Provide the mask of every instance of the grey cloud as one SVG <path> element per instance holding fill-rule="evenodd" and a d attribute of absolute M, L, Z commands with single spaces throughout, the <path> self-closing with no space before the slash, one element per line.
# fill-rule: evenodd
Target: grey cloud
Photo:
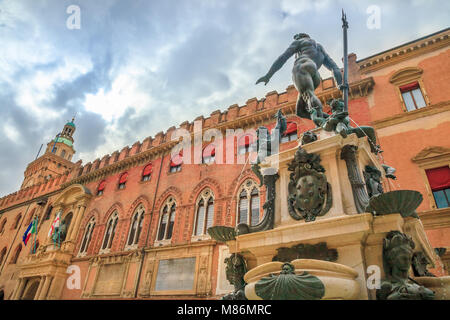
<path fill-rule="evenodd" d="M 118 0 L 98 1 L 79 1 L 75 3 L 71 0 L 15 1 L 21 5 L 20 12 L 8 13 L 8 19 L 3 20 L 0 12 L 2 44 L 0 56 L 9 49 L 8 43 L 23 43 L 24 50 L 50 48 L 51 54 L 47 61 L 26 60 L 9 62 L 15 67 L 12 75 L 0 69 L 0 130 L 8 123 L 20 133 L 20 141 L 11 141 L 4 134 L 0 138 L 0 194 L 14 192 L 20 184 L 26 164 L 33 160 L 41 143 L 49 141 L 62 127 L 65 121 L 77 113 L 75 140 L 75 148 L 83 157 L 83 162 L 88 162 L 101 155 L 98 150 L 115 150 L 187 120 L 191 121 L 199 115 L 207 116 L 215 109 L 224 110 L 233 103 L 243 104 L 251 97 L 262 98 L 270 90 L 284 91 L 291 82 L 292 61 L 288 61 L 267 86 L 255 85 L 255 81 L 267 71 L 272 63 L 289 45 L 295 32 L 307 32 L 322 44 L 337 63 L 342 67 L 342 55 L 340 10 L 344 7 L 350 20 L 349 49 L 362 58 L 447 27 L 450 3 L 445 1 L 359 1 L 329 1 L 329 6 L 318 9 L 312 7 L 307 11 L 294 14 L 282 8 L 279 1 L 178 1 L 122 1 Z M 92 68 L 74 79 L 52 83 L 52 93 L 46 98 L 45 107 L 59 113 L 60 119 L 44 119 L 38 122 L 21 106 L 16 104 L 19 93 L 14 83 L 26 83 L 38 71 L 51 73 L 64 67 L 67 61 L 74 61 L 91 61 Z M 110 91 L 115 79 L 129 68 L 141 70 L 143 74 L 136 77 L 138 91 L 151 98 L 149 104 L 139 108 L 129 103 L 121 117 L 108 122 L 98 114 L 85 110 L 85 94 L 96 94 L 99 90 Z M 67 16 L 66 7 L 77 3 L 81 9 L 81 30 L 68 30 L 65 26 Z M 380 30 L 369 30 L 366 26 L 368 5 L 377 4 L 382 10 Z"/>

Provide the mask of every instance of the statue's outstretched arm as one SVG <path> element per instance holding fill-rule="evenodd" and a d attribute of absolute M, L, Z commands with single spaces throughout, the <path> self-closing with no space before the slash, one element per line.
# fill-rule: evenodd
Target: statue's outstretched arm
<path fill-rule="evenodd" d="M 270 79 L 273 75 L 275 73 L 285 64 L 287 60 L 297 52 L 299 43 L 298 41 L 294 41 L 284 53 L 280 56 L 277 59 L 273 64 L 267 74 L 259 79 L 256 83 L 257 84 L 261 82 L 268 83 Z"/>
<path fill-rule="evenodd" d="M 321 45 L 320 48 L 324 56 L 324 60 L 323 64 L 328 70 L 332 71 L 335 79 L 338 85 L 341 85 L 342 83 L 342 75 L 339 68 L 335 62 L 332 59 L 325 51 Z"/>

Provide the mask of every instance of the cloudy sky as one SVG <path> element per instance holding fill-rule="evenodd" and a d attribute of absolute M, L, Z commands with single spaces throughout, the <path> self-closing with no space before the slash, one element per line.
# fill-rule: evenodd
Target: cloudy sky
<path fill-rule="evenodd" d="M 26 165 L 35 158 L 41 144 L 45 144 L 59 132 L 66 121 L 76 114 L 75 154 L 74 161 L 81 159 L 86 163 L 128 145 L 200 115 L 207 116 L 216 109 L 225 110 L 234 103 L 242 105 L 252 97 L 263 98 L 268 91 L 275 90 L 282 93 L 290 83 L 292 60 L 275 75 L 267 86 L 255 86 L 256 79 L 265 74 L 273 61 L 286 49 L 295 33 L 306 32 L 323 45 L 335 61 L 341 66 L 342 46 L 340 11 L 344 7 L 350 23 L 349 38 L 349 52 L 355 52 L 360 59 L 448 27 L 450 1 L 416 0 L 377 1 L 353 0 L 340 1 L 324 0 L 171 0 L 104 0 L 100 1 L 82 0 L 0 0 L 0 196 L 16 191 L 20 187 Z M 67 29 L 67 8 L 72 4 L 80 7 L 80 29 Z M 366 11 L 373 4 L 380 10 L 380 28 L 368 28 L 367 21 L 371 15 Z"/>

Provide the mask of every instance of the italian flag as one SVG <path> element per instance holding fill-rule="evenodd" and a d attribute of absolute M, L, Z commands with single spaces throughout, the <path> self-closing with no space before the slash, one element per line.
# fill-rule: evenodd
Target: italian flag
<path fill-rule="evenodd" d="M 56 227 L 59 227 L 60 223 L 60 211 L 56 216 L 56 217 L 51 226 L 48 233 L 48 237 L 51 237 L 54 232 Z"/>
<path fill-rule="evenodd" d="M 27 244 L 27 243 L 32 234 L 35 234 L 36 232 L 36 221 L 34 218 L 33 220 L 28 227 L 25 232 L 23 236 L 23 241 L 26 246 Z"/>

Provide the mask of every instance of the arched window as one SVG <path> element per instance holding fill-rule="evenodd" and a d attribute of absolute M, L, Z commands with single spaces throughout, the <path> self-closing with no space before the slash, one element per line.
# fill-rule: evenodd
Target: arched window
<path fill-rule="evenodd" d="M 215 160 L 215 146 L 212 142 L 212 144 L 210 144 L 203 149 L 202 158 L 202 162 L 206 164 L 211 163 L 213 163 Z"/>
<path fill-rule="evenodd" d="M 111 248 L 115 233 L 116 228 L 118 221 L 118 213 L 116 210 L 111 216 L 107 223 L 106 228 L 106 230 L 103 242 L 101 249 L 103 252 L 107 251 Z"/>
<path fill-rule="evenodd" d="M 5 229 L 5 226 L 7 221 L 6 217 L 5 220 L 4 218 L 0 225 L 0 234 L 4 234 L 3 233 Z"/>
<path fill-rule="evenodd" d="M 150 163 L 151 164 L 146 165 L 143 170 L 142 175 L 142 181 L 149 181 L 151 177 L 152 171 L 152 164 Z"/>
<path fill-rule="evenodd" d="M 255 181 L 250 179 L 246 180 L 239 190 L 238 195 L 238 205 L 237 224 L 241 223 L 245 223 L 249 225 L 255 225 L 259 223 L 260 209 L 260 203 L 259 190 Z"/>
<path fill-rule="evenodd" d="M 18 260 L 18 258 L 22 249 L 22 245 L 20 244 L 19 244 L 16 249 L 14 255 L 11 260 L 11 264 L 16 264 Z"/>
<path fill-rule="evenodd" d="M 157 239 L 158 241 L 171 239 L 172 235 L 175 218 L 176 210 L 176 205 L 175 200 L 171 197 L 169 197 L 162 209 Z"/>
<path fill-rule="evenodd" d="M 28 218 L 26 222 L 26 226 L 28 226 L 31 222 L 34 216 L 36 208 L 33 208 L 33 209 L 28 216 Z"/>
<path fill-rule="evenodd" d="M 65 158 L 66 152 L 66 150 L 62 150 L 61 153 L 61 157 L 64 158 Z"/>
<path fill-rule="evenodd" d="M 0 253 L 0 266 L 1 266 L 6 255 L 7 249 L 5 246 Z"/>
<path fill-rule="evenodd" d="M 196 215 L 194 232 L 194 236 L 197 236 L 207 234 L 207 229 L 212 226 L 214 217 L 214 194 L 209 189 L 205 189 L 200 195 L 197 200 L 196 209 Z"/>
<path fill-rule="evenodd" d="M 125 172 L 121 174 L 119 180 L 118 185 L 118 189 L 124 189 L 125 187 L 125 185 L 127 181 L 128 176 L 128 172 Z"/>
<path fill-rule="evenodd" d="M 89 221 L 85 229 L 84 236 L 83 234 L 82 242 L 80 248 L 79 255 L 85 255 L 87 252 L 95 225 L 95 219 L 93 216 Z"/>
<path fill-rule="evenodd" d="M 53 209 L 52 205 L 49 205 L 47 208 L 46 214 L 44 216 L 43 221 L 50 219 L 51 215 L 51 213 Z"/>
<path fill-rule="evenodd" d="M 17 229 L 17 228 L 22 217 L 22 216 L 21 212 L 16 218 L 14 225 L 14 228 L 12 229 Z"/>
<path fill-rule="evenodd" d="M 71 222 L 73 215 L 73 213 L 71 212 L 69 213 L 63 218 L 62 222 L 64 222 L 66 227 L 66 236 L 69 232 L 69 230 Z"/>
<path fill-rule="evenodd" d="M 104 190 L 106 185 L 106 181 L 104 180 L 100 182 L 97 189 L 97 196 L 99 196 L 103 194 L 104 192 Z"/>
<path fill-rule="evenodd" d="M 132 218 L 127 244 L 127 246 L 131 246 L 139 244 L 138 243 L 140 234 L 142 229 L 142 225 L 145 212 L 143 205 L 140 205 L 136 210 Z"/>
<path fill-rule="evenodd" d="M 297 124 L 294 122 L 287 121 L 287 128 L 285 132 L 282 136 L 281 139 L 281 143 L 298 140 L 296 139 L 298 138 L 297 133 Z"/>

